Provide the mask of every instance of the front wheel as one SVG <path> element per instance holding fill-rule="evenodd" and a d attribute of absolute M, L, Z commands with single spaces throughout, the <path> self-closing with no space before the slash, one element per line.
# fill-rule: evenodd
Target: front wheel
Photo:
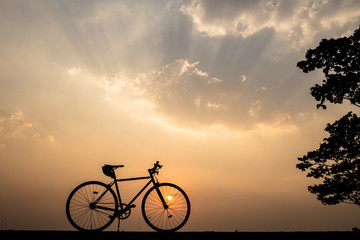
<path fill-rule="evenodd" d="M 176 231 L 183 227 L 187 221 L 189 217 L 190 213 L 190 203 L 189 199 L 184 191 L 179 187 L 173 184 L 169 183 L 161 183 L 149 189 L 144 196 L 142 203 L 142 213 L 145 220 L 148 225 L 153 229 L 157 231 Z M 158 193 L 160 193 L 162 197 L 166 204 L 165 207 Z"/>
<path fill-rule="evenodd" d="M 117 212 L 118 202 L 114 191 L 104 183 L 96 181 L 90 181 L 82 184 L 75 188 L 69 195 L 66 205 L 66 214 L 69 221 L 75 228 L 81 231 L 100 231 L 105 229 L 113 222 Z"/>

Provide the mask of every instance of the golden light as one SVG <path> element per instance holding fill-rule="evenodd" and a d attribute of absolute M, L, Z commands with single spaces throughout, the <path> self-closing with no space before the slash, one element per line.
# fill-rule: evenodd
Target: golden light
<path fill-rule="evenodd" d="M 168 196 L 167 198 L 168 200 L 172 200 L 172 196 Z"/>

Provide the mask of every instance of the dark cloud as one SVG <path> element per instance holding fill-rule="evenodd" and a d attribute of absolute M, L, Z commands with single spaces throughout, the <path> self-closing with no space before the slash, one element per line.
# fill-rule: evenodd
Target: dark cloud
<path fill-rule="evenodd" d="M 360 19 L 359 1 L 343 1 L 340 3 L 334 0 L 330 1 L 292 1 L 282 0 L 238 1 L 222 1 L 220 5 L 217 1 L 194 0 L 185 2 L 182 7 L 181 12 L 190 17 L 193 21 L 198 31 L 213 37 L 216 36 L 233 35 L 237 36 L 248 37 L 265 28 L 272 28 L 293 46 L 298 45 L 305 45 L 312 41 L 316 35 L 322 32 L 324 28 L 328 31 L 333 31 L 339 27 L 345 25 L 349 22 L 356 23 Z M 347 29 L 342 29 L 343 33 L 347 31 Z"/>

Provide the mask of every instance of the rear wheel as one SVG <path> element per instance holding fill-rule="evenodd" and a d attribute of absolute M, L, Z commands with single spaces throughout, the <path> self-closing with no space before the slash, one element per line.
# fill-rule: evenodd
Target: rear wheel
<path fill-rule="evenodd" d="M 69 196 L 66 205 L 66 214 L 69 221 L 75 228 L 81 231 L 100 231 L 106 228 L 114 221 L 118 206 L 118 202 L 114 191 L 104 183 L 96 181 L 92 181 L 90 182 L 85 182 L 74 189 Z"/>
<path fill-rule="evenodd" d="M 189 199 L 184 191 L 179 187 L 173 184 L 169 183 L 162 183 L 154 186 L 147 191 L 143 199 L 142 204 L 142 213 L 145 220 L 148 225 L 153 229 L 157 231 L 176 231 L 183 227 L 187 221 L 189 217 L 190 213 L 190 203 Z M 158 193 L 157 188 L 161 194 L 167 206 L 165 208 L 160 198 Z"/>

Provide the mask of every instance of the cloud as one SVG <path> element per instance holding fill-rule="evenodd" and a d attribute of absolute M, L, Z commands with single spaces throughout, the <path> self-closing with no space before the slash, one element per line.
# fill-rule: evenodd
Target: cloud
<path fill-rule="evenodd" d="M 241 82 L 244 83 L 247 79 L 246 75 L 241 75 Z"/>
<path fill-rule="evenodd" d="M 54 143 L 56 141 L 54 136 L 53 135 L 49 135 L 48 134 L 47 139 L 49 142 L 50 143 Z"/>
<path fill-rule="evenodd" d="M 220 111 L 218 110 L 226 110 L 228 107 L 225 105 L 220 103 L 210 102 L 208 101 L 206 106 L 208 106 L 206 107 L 210 110 Z"/>
<path fill-rule="evenodd" d="M 264 92 L 268 89 L 266 87 L 262 87 L 255 90 L 258 92 Z"/>
<path fill-rule="evenodd" d="M 82 69 L 78 67 L 75 67 L 70 69 L 66 72 L 70 75 L 79 75 L 77 74 L 81 73 Z"/>
<path fill-rule="evenodd" d="M 55 143 L 55 137 L 51 135 L 43 136 L 39 131 L 34 128 L 33 123 L 26 121 L 25 117 L 23 112 L 16 112 L 4 117 L 0 118 L 0 141 L 4 141 L 6 141 L 10 139 L 14 140 L 25 139 L 41 139 L 46 141 L 49 143 Z M 6 143 L 0 142 L 0 149 L 6 149 Z"/>
<path fill-rule="evenodd" d="M 69 74 L 75 73 L 77 78 L 82 77 L 90 80 L 103 91 L 105 100 L 121 108 L 138 119 L 147 119 L 162 125 L 168 125 L 180 129 L 188 129 L 192 131 L 201 131 L 205 129 L 215 129 L 214 126 L 220 126 L 237 131 L 250 131 L 254 129 L 260 129 L 267 130 L 275 126 L 286 125 L 292 125 L 291 121 L 279 121 L 279 111 L 273 103 L 269 101 L 262 102 L 260 99 L 264 90 L 248 87 L 241 81 L 229 84 L 197 67 L 199 62 L 193 63 L 186 59 L 178 59 L 157 70 L 139 74 L 134 79 L 121 73 L 111 76 L 95 76 L 85 71 L 68 71 Z M 246 79 L 245 74 L 241 79 Z"/>
<path fill-rule="evenodd" d="M 0 132 L 1 134 L 11 138 L 24 138 L 28 136 L 32 136 L 37 135 L 37 132 L 33 130 L 33 128 L 32 123 L 26 122 L 24 118 L 24 113 L 22 112 L 17 112 L 13 114 L 10 114 L 10 116 L 1 118 L 0 121 Z"/>
<path fill-rule="evenodd" d="M 248 112 L 251 117 L 255 117 L 259 111 L 260 111 L 262 107 L 262 103 L 259 101 L 254 102 L 252 103 Z"/>
<path fill-rule="evenodd" d="M 267 28 L 274 29 L 278 35 L 287 40 L 294 46 L 307 44 L 313 40 L 315 35 L 326 29 L 338 28 L 340 26 L 344 27 L 347 23 L 357 24 L 360 17 L 360 10 L 359 1 L 337 1 L 333 0 L 321 1 L 312 0 L 306 1 L 274 0 L 262 0 L 246 1 L 228 0 L 219 2 L 211 0 L 193 0 L 184 2 L 180 9 L 183 14 L 189 16 L 193 22 L 197 31 L 205 34 L 210 37 L 231 35 L 246 38 L 254 34 Z"/>

